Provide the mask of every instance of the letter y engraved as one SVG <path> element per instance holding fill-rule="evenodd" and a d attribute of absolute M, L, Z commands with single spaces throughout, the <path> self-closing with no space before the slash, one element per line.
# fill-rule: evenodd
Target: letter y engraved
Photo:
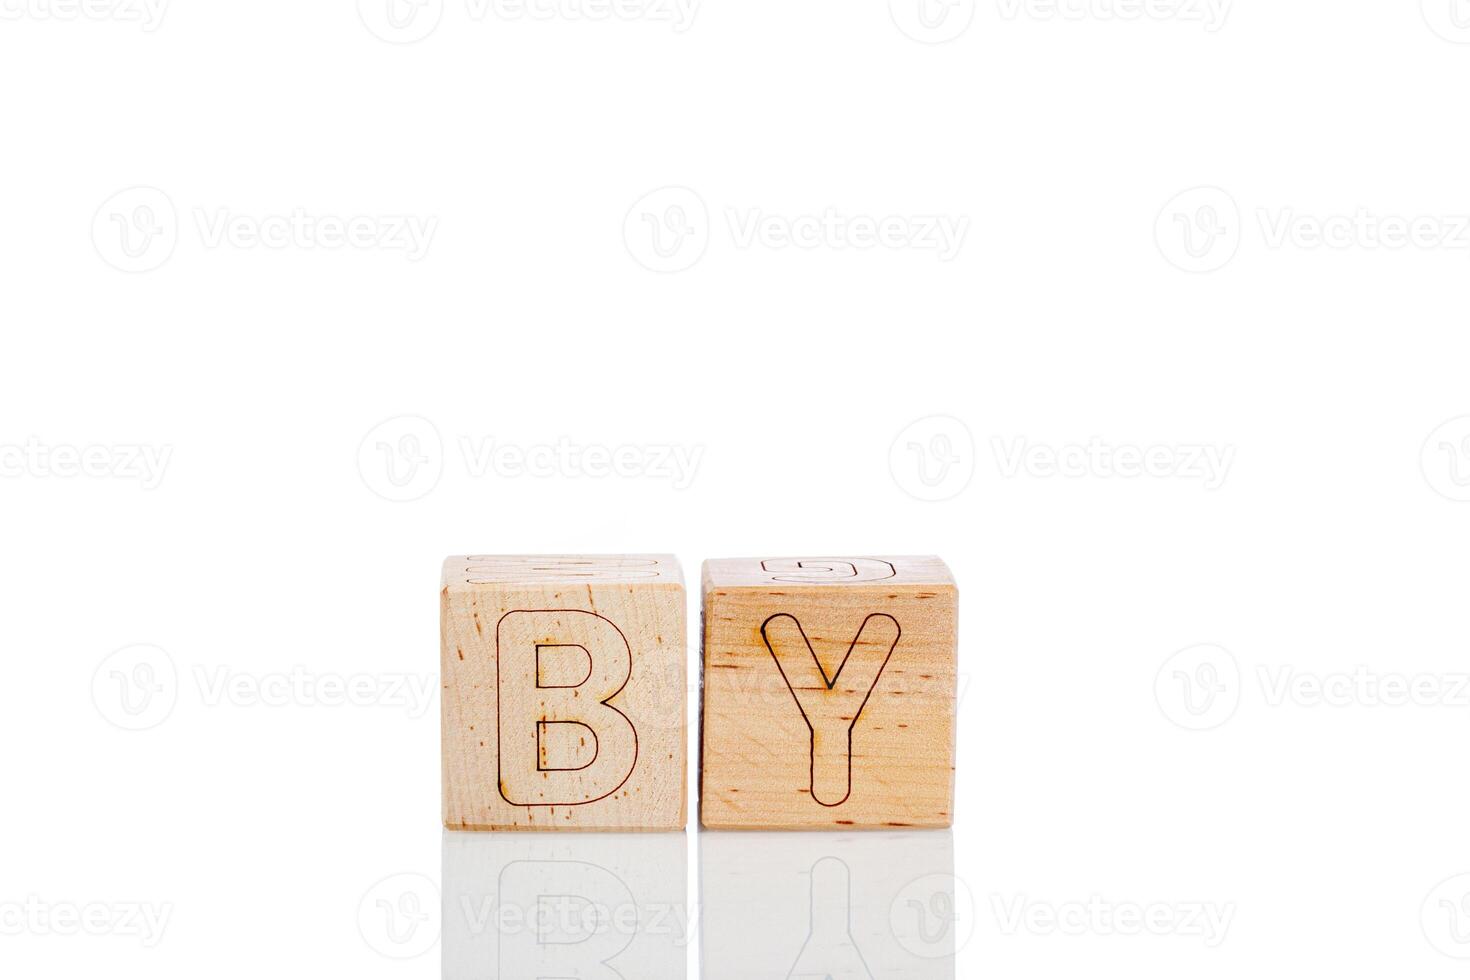
<path fill-rule="evenodd" d="M 762 636 L 811 733 L 811 794 L 817 803 L 831 808 L 845 803 L 851 794 L 852 732 L 899 641 L 901 630 L 896 618 L 886 614 L 867 615 L 839 665 L 830 678 L 799 621 L 791 614 L 781 613 L 769 617 L 760 628 Z"/>

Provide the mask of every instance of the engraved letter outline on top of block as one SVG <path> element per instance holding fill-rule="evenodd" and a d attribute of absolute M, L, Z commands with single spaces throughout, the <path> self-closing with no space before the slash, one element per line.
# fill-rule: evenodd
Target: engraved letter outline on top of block
<path fill-rule="evenodd" d="M 791 613 L 778 613 L 767 618 L 760 628 L 762 637 L 810 732 L 810 791 L 813 801 L 830 809 L 846 803 L 852 792 L 853 732 L 900 641 L 902 630 L 897 618 L 887 613 L 871 613 L 864 618 L 836 671 L 829 677 L 798 618 Z M 849 720 L 844 714 L 852 699 L 834 689 L 838 681 L 848 669 L 855 652 L 859 652 L 858 666 L 865 668 L 854 688 L 863 698 Z M 877 637 L 870 647 L 859 647 L 872 624 Z M 870 670 L 872 675 L 864 687 L 863 680 Z M 792 674 L 797 675 L 799 683 L 793 683 Z M 883 642 L 891 632 L 891 641 Z M 810 697 L 803 701 L 803 691 Z"/>
<path fill-rule="evenodd" d="M 898 572 L 890 562 L 868 558 L 806 558 L 802 559 L 766 559 L 761 561 L 762 570 L 771 573 L 771 581 L 797 584 L 845 582 L 854 583 L 883 580 L 896 577 Z"/>
<path fill-rule="evenodd" d="M 582 806 L 606 799 L 623 788 L 636 770 L 639 748 L 636 728 L 629 717 L 611 703 L 632 681 L 633 656 L 625 634 L 616 623 L 596 613 L 576 608 L 508 611 L 496 625 L 497 728 L 497 777 L 500 796 L 512 806 Z M 576 725 L 588 731 L 593 739 L 593 757 L 580 766 L 547 766 L 546 736 L 549 725 Z M 542 651 L 555 648 L 581 648 L 588 660 L 588 676 L 578 684 L 543 684 Z M 604 758 L 603 767 L 618 766 L 620 757 L 627 757 L 626 767 L 600 779 L 592 767 Z M 532 799 L 532 786 L 553 790 L 555 799 Z M 588 717 L 594 704 L 604 709 L 601 720 Z M 578 692 L 595 683 L 591 697 L 583 699 Z M 562 692 L 553 705 L 547 692 Z M 539 642 L 542 636 L 564 642 Z M 616 784 L 597 792 L 615 777 Z M 577 790 L 590 781 L 592 788 Z M 535 699 L 523 696 L 534 691 Z"/>
<path fill-rule="evenodd" d="M 466 580 L 468 585 L 490 585 L 517 582 L 552 582 L 567 579 L 613 580 L 630 578 L 651 579 L 664 577 L 658 569 L 659 562 L 655 559 L 604 557 L 587 558 L 568 556 L 523 557 L 519 556 L 466 556 Z"/>

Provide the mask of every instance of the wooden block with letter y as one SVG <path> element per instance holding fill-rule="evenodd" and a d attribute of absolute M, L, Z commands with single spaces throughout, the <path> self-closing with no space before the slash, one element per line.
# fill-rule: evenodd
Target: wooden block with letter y
<path fill-rule="evenodd" d="M 441 593 L 443 816 L 446 827 L 462 830 L 682 830 L 686 816 L 686 688 L 685 591 L 679 562 L 671 555 L 614 556 L 455 556 L 445 561 Z"/>
<path fill-rule="evenodd" d="M 865 557 L 861 558 L 725 559 L 707 561 L 703 571 L 703 683 L 701 819 L 711 829 L 825 829 L 861 827 L 946 827 L 952 825 L 957 679 L 957 588 L 945 564 L 936 557 Z"/>

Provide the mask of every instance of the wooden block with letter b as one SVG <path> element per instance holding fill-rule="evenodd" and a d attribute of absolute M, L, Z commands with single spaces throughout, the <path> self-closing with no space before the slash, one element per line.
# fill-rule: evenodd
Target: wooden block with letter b
<path fill-rule="evenodd" d="M 711 829 L 828 829 L 862 827 L 949 827 L 953 820 L 957 647 L 957 588 L 945 564 L 936 557 L 865 557 L 861 558 L 725 559 L 706 561 L 703 573 L 704 618 L 701 819 Z"/>
<path fill-rule="evenodd" d="M 441 597 L 443 815 L 446 828 L 464 830 L 682 830 L 686 816 L 686 688 L 685 591 L 679 562 L 671 555 L 614 556 L 455 556 L 444 563 Z"/>

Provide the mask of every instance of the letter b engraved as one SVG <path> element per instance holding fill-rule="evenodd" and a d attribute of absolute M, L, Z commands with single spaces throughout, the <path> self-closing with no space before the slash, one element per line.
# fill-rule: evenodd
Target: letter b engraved
<path fill-rule="evenodd" d="M 901 631 L 898 621 L 889 614 L 871 614 L 865 618 L 841 662 L 830 676 L 796 617 L 782 612 L 767 619 L 761 627 L 762 636 L 811 733 L 811 793 L 815 802 L 831 808 L 845 803 L 851 794 L 852 733 L 899 640 Z"/>
<path fill-rule="evenodd" d="M 610 703 L 626 686 L 632 675 L 632 652 L 622 631 L 608 619 L 586 610 L 517 610 L 504 614 L 497 627 L 497 734 L 500 795 L 515 806 L 575 806 L 612 796 L 631 777 L 637 758 L 637 732 L 629 719 Z"/>

